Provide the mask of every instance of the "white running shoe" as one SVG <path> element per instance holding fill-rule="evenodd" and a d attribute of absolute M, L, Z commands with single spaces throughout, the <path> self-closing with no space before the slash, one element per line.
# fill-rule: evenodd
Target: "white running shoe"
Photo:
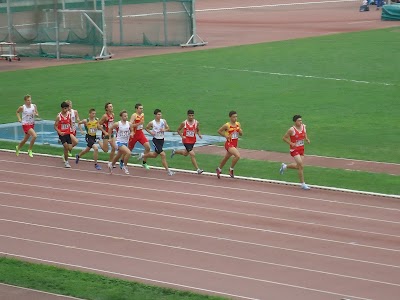
<path fill-rule="evenodd" d="M 282 163 L 282 164 L 279 171 L 281 176 L 282 174 L 283 176 L 285 169 L 286 171 L 287 165 L 283 163 Z"/>
<path fill-rule="evenodd" d="M 310 188 L 307 184 L 303 183 L 302 182 L 301 187 L 303 190 L 310 190 Z"/>
<path fill-rule="evenodd" d="M 197 169 L 197 174 L 202 174 L 204 170 L 200 169 Z"/>
<path fill-rule="evenodd" d="M 140 153 L 137 159 L 138 160 L 140 161 L 143 160 L 144 154 L 145 153 Z"/>
<path fill-rule="evenodd" d="M 112 162 L 108 162 L 108 169 L 110 174 L 112 174 L 113 169 Z"/>
<path fill-rule="evenodd" d="M 122 169 L 125 173 L 125 174 L 129 175 L 129 172 L 127 166 L 123 166 Z"/>
<path fill-rule="evenodd" d="M 65 161 L 65 168 L 71 168 L 71 167 L 68 161 Z"/>
<path fill-rule="evenodd" d="M 176 173 L 170 170 L 168 170 L 168 176 L 171 176 L 175 174 Z"/>

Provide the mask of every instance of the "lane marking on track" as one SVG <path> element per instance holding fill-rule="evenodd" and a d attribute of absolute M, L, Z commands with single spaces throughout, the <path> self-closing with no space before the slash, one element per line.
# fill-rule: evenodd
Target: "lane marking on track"
<path fill-rule="evenodd" d="M 350 231 L 366 234 L 369 234 L 381 236 L 386 236 L 396 238 L 400 238 L 400 235 L 396 235 L 379 232 L 373 232 L 364 230 L 342 227 L 312 222 L 307 222 L 290 219 L 281 218 L 259 215 L 258 214 L 246 213 L 214 208 L 206 206 L 201 206 L 165 201 L 121 195 L 113 195 L 113 198 L 129 199 L 141 201 L 145 202 L 166 204 L 175 206 L 179 206 L 225 213 L 230 214 L 238 215 L 281 221 L 313 226 L 320 227 Z M 0 194 L 16 196 L 21 198 L 28 197 L 49 201 L 93 206 L 102 208 L 119 209 L 129 211 L 127 208 L 112 207 L 95 204 L 84 203 L 75 201 L 71 201 L 41 197 L 39 197 L 32 195 L 28 195 L 5 192 L 0 192 Z M 62 188 L 58 188 L 27 184 L 21 184 L 5 181 L 0 181 L 0 183 L 13 184 L 28 186 L 44 190 L 46 189 L 53 190 L 66 191 Z M 95 196 L 104 197 L 105 195 L 101 193 L 92 192 L 74 189 L 75 193 L 87 194 Z"/>
<path fill-rule="evenodd" d="M 3 283 L 0 283 L 0 286 L 4 286 L 16 289 L 22 290 L 29 291 L 37 293 L 49 295 L 57 297 L 69 299 L 76 300 L 85 300 L 83 299 L 65 295 L 52 293 L 44 291 L 28 288 L 12 285 L 7 284 Z M 35 299 L 37 299 L 36 296 Z"/>
<path fill-rule="evenodd" d="M 47 226 L 34 223 L 22 222 L 4 219 L 0 219 L 0 221 L 22 224 L 24 225 L 40 227 L 49 229 L 69 232 L 87 235 L 92 236 L 101 237 L 110 239 L 115 240 L 115 239 L 134 243 L 138 243 L 161 247 L 170 248 L 175 250 L 179 250 L 197 253 L 204 254 L 238 260 L 262 264 L 276 266 L 286 268 L 299 270 L 318 273 L 335 276 L 365 281 L 396 286 L 400 286 L 400 284 L 391 283 L 377 280 L 370 279 L 347 275 L 305 268 L 282 264 L 275 263 L 268 261 L 264 261 L 242 257 L 201 250 L 193 249 L 180 246 L 175 246 L 151 242 L 143 241 L 144 240 L 131 239 L 118 236 L 113 236 L 88 232 L 60 227 Z M 13 237 L 20 238 L 22 237 L 10 236 Z"/>
<path fill-rule="evenodd" d="M 21 240 L 28 242 L 36 243 L 46 245 L 48 245 L 81 251 L 89 252 L 99 254 L 116 257 L 136 260 L 148 263 L 163 265 L 170 267 L 173 267 L 202 272 L 218 275 L 236 278 L 243 280 L 255 281 L 258 282 L 267 283 L 275 285 L 288 287 L 298 289 L 315 292 L 332 295 L 351 297 L 355 299 L 372 300 L 372 299 L 340 294 L 339 293 L 322 290 L 311 288 L 295 285 L 256 278 L 241 275 L 237 275 L 229 273 L 210 270 L 206 269 L 191 267 L 186 266 L 177 264 L 169 263 L 153 260 L 140 258 L 132 256 L 118 254 L 77 247 L 73 246 L 69 246 L 60 244 L 37 241 L 33 240 L 17 238 L 8 236 L 0 235 L 2 237 L 10 239 Z"/>
<path fill-rule="evenodd" d="M 319 238 L 310 236 L 272 230 L 247 226 L 239 225 L 228 223 L 212 221 L 186 217 L 182 217 L 173 215 L 150 212 L 130 209 L 129 211 L 144 214 L 160 217 L 170 218 L 192 222 L 202 223 L 226 227 L 238 228 L 246 230 L 267 233 L 292 237 L 312 240 L 322 242 L 338 244 L 348 246 L 352 248 L 358 247 L 385 251 L 392 252 L 400 252 L 400 249 L 394 249 L 390 248 L 380 247 L 357 243 L 351 242 L 346 242 L 335 240 L 323 238 Z M 0 207 L 4 207 L 9 208 L 42 213 L 69 216 L 80 216 L 76 215 L 68 214 L 52 211 L 10 205 L 0 204 Z M 111 209 L 117 210 L 121 210 L 123 209 L 113 208 Z M 29 197 L 32 198 L 38 198 L 36 197 Z"/>

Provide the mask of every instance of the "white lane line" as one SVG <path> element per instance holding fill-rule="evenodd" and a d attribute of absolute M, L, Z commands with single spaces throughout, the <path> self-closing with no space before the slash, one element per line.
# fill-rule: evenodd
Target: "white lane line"
<path fill-rule="evenodd" d="M 4 286 L 16 289 L 24 290 L 37 293 L 49 295 L 57 297 L 70 299 L 75 300 L 85 300 L 83 299 L 65 295 L 52 293 L 44 291 L 33 289 L 18 286 L 2 283 L 0 283 L 0 286 Z M 36 296 L 35 298 L 37 299 Z"/>
<path fill-rule="evenodd" d="M 127 225 L 127 226 L 140 228 L 170 233 L 181 235 L 185 235 L 210 239 L 227 242 L 253 246 L 273 249 L 315 256 L 318 256 L 348 261 L 369 264 L 376 265 L 385 267 L 396 268 L 400 269 L 400 265 L 395 265 L 387 264 L 376 262 L 350 258 L 332 255 L 289 248 L 274 246 L 268 244 L 264 244 L 228 238 L 220 236 L 213 236 L 209 235 L 176 230 L 165 228 L 161 228 L 152 226 L 148 226 L 140 224 L 117 221 L 105 219 L 89 217 L 77 215 L 61 213 L 53 212 L 54 213 L 48 212 L 49 214 L 53 214 L 76 218 L 93 221 L 98 221 L 102 223 L 108 223 L 120 225 Z M 12 220 L 4 219 L 0 219 L 3 221 L 7 221 L 24 224 L 24 222 Z M 52 226 L 42 225 L 41 226 L 50 227 Z"/>
<path fill-rule="evenodd" d="M 4 256 L 15 257 L 22 259 L 37 261 L 44 263 L 51 264 L 55 264 L 61 266 L 77 268 L 90 271 L 119 276 L 121 276 L 134 279 L 139 280 L 147 281 L 159 284 L 164 284 L 176 287 L 188 289 L 217 294 L 221 295 L 243 299 L 254 300 L 260 300 L 258 299 L 239 295 L 231 294 L 224 292 L 206 289 L 198 287 L 190 286 L 172 282 L 157 280 L 149 278 L 137 276 L 116 272 L 95 268 L 88 267 L 80 265 L 65 263 L 59 261 L 55 261 L 28 256 L 24 255 L 20 255 L 8 252 L 0 251 L 0 254 Z"/>
<path fill-rule="evenodd" d="M 294 211 L 299 211 L 341 217 L 348 218 L 371 221 L 393 224 L 400 224 L 400 221 L 394 221 L 371 218 L 359 216 L 342 214 L 330 212 L 313 210 L 294 207 L 291 207 L 273 204 L 249 201 L 245 200 L 233 199 L 232 197 L 228 197 L 214 196 L 206 194 L 201 194 L 177 191 L 173 190 L 168 190 L 151 188 L 140 186 L 137 184 L 133 185 L 123 184 L 119 184 L 108 182 L 107 185 L 112 186 L 120 188 L 131 188 L 161 193 L 167 193 L 181 195 L 186 195 L 192 197 L 198 197 L 215 199 L 224 200 L 228 201 L 241 203 L 252 204 L 263 206 L 281 208 Z M 66 177 L 51 176 L 36 174 L 31 174 L 27 173 L 10 171 L 6 170 L 2 170 L 3 173 L 15 173 L 20 175 L 24 175 L 40 177 L 47 178 L 55 180 L 61 179 L 65 182 L 68 181 L 79 182 L 87 184 L 93 184 L 100 185 L 105 183 L 103 182 L 93 181 L 77 179 Z"/>
<path fill-rule="evenodd" d="M 400 209 L 392 208 L 388 208 L 381 206 L 366 205 L 364 204 L 350 203 L 339 201 L 313 197 L 287 194 L 272 192 L 261 190 L 248 189 L 235 187 L 219 185 L 215 185 L 200 183 L 189 181 L 185 181 L 173 179 L 167 179 L 150 177 L 144 176 L 130 175 L 130 177 L 141 179 L 150 179 L 153 181 L 169 182 L 180 183 L 186 185 L 200 186 L 208 188 L 215 188 L 219 190 L 223 189 L 237 191 L 242 191 L 248 193 L 256 193 L 268 195 L 281 196 L 298 199 L 303 199 L 312 201 L 332 203 L 337 204 L 344 205 L 348 205 L 360 207 L 365 207 L 384 210 L 400 211 Z M 50 165 L 36 164 L 17 161 L 13 161 L 5 160 L 0 159 L 0 162 L 7 163 L 28 165 L 37 167 L 41 167 L 53 169 L 66 169 L 63 167 L 59 167 Z M 87 173 L 92 174 L 98 174 L 98 171 L 94 171 L 78 169 L 74 169 L 73 172 Z M 6 172 L 17 174 L 21 174 L 20 172 L 15 172 L 7 170 L 2 170 L 3 172 L 8 171 Z M 23 173 L 23 174 L 36 176 L 38 173 Z M 123 176 L 125 175 L 119 174 L 113 174 L 113 176 Z M 385 195 L 388 196 L 394 196 L 392 195 Z M 138 167 L 142 168 L 141 166 Z"/>
<path fill-rule="evenodd" d="M 234 10 L 251 9 L 262 8 L 271 7 L 292 6 L 312 5 L 319 4 L 341 3 L 352 2 L 357 2 L 357 0 L 326 0 L 324 1 L 318 1 L 300 2 L 284 3 L 274 4 L 254 5 L 244 6 L 230 7 L 212 8 L 200 9 L 196 9 L 196 12 L 202 12 L 219 11 Z"/>
<path fill-rule="evenodd" d="M 240 228 L 246 230 L 267 233 L 292 237 L 313 240 L 321 242 L 332 243 L 339 244 L 352 247 L 352 248 L 357 247 L 367 248 L 385 251 L 396 252 L 400 252 L 400 249 L 396 249 L 373 246 L 354 242 L 346 242 L 335 240 L 315 237 L 279 231 L 253 227 L 220 222 L 177 216 L 173 215 L 150 212 L 139 210 L 115 208 L 116 207 L 106 207 L 109 209 L 132 212 L 154 216 L 168 218 L 193 222 L 209 224 L 226 227 Z M 70 215 L 66 214 L 57 212 L 38 209 L 35 209 L 17 206 L 0 204 L 0 207 L 5 207 L 13 209 L 17 209 L 36 212 L 53 214 L 62 215 Z M 30 197 L 31 198 L 39 198 L 37 197 Z"/>
<path fill-rule="evenodd" d="M 111 239 L 114 241 L 117 240 L 115 239 L 129 242 L 145 244 L 160 247 L 170 248 L 175 250 L 179 250 L 221 257 L 237 260 L 257 263 L 262 264 L 269 265 L 298 270 L 335 276 L 377 283 L 382 284 L 386 284 L 400 287 L 400 284 L 391 283 L 382 281 L 341 274 L 305 268 L 282 264 L 275 263 L 268 261 L 264 261 L 252 259 L 230 255 L 207 251 L 200 250 L 179 246 L 175 246 L 145 241 L 141 240 L 131 239 L 118 236 L 112 236 L 108 235 L 76 230 L 60 227 L 47 226 L 34 223 L 22 222 L 10 220 L 0 219 L 0 221 L 22 224 L 24 225 L 40 227 L 49 229 L 69 232 Z"/>
<path fill-rule="evenodd" d="M 93 253 L 99 254 L 132 260 L 135 260 L 153 264 L 157 264 L 172 267 L 213 274 L 218 275 L 235 278 L 252 281 L 266 283 L 298 289 L 315 292 L 332 295 L 345 296 L 351 297 L 355 299 L 368 299 L 354 296 L 340 294 L 333 292 L 311 288 L 295 285 L 279 282 L 246 276 L 217 271 L 206 269 L 186 266 L 178 264 L 170 263 L 154 260 L 146 259 L 133 256 L 117 254 L 103 251 L 99 251 L 90 249 L 71 246 L 61 244 L 44 242 L 30 239 L 18 238 L 10 236 L 0 235 L 0 237 L 34 243 L 58 247 Z"/>
<path fill-rule="evenodd" d="M 259 74 L 272 75 L 277 76 L 294 77 L 298 78 L 315 79 L 321 80 L 338 81 L 347 82 L 361 84 L 371 84 L 387 86 L 394 86 L 397 84 L 383 82 L 379 82 L 360 80 L 349 79 L 341 78 L 327 77 L 312 75 L 298 74 L 288 73 L 272 72 L 256 70 L 244 69 L 226 68 L 222 67 L 208 66 L 199 66 L 200 68 L 226 71 L 241 72 Z"/>
<path fill-rule="evenodd" d="M 329 228 L 375 235 L 382 236 L 386 236 L 396 238 L 400 238 L 400 235 L 395 235 L 379 232 L 373 232 L 364 230 L 342 227 L 312 222 L 297 221 L 297 220 L 273 217 L 249 213 L 245 213 L 209 207 L 186 204 L 166 201 L 156 200 L 145 198 L 141 198 L 129 196 L 113 195 L 113 198 L 130 199 L 145 202 L 166 204 L 175 206 L 179 206 L 211 211 L 222 212 L 222 213 L 240 215 L 261 218 L 269 220 L 274 220 L 294 223 L 313 226 Z M 66 191 L 62 188 L 57 188 L 45 186 L 26 184 L 11 182 L 4 181 L 0 181 L 2 183 L 26 186 L 37 188 L 42 190 L 46 189 L 53 190 Z M 108 206 L 104 206 L 73 201 L 70 201 L 58 199 L 52 199 L 40 197 L 35 198 L 50 201 L 60 202 L 84 205 L 92 205 L 98 207 L 104 208 L 108 208 Z M 101 193 L 91 192 L 83 190 L 74 189 L 75 193 L 83 194 L 87 194 L 101 197 L 105 195 Z M 0 194 L 16 196 L 21 198 L 28 197 L 36 197 L 32 195 L 18 194 L 6 192 L 0 192 Z"/>

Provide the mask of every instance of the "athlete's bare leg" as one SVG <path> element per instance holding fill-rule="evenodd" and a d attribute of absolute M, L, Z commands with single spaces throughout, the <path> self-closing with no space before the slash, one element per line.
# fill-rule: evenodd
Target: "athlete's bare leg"
<path fill-rule="evenodd" d="M 31 139 L 30 144 L 28 149 L 31 150 L 32 150 L 34 144 L 36 140 L 37 136 L 36 132 L 32 129 L 32 128 L 28 130 L 28 135 L 32 136 L 31 137 Z"/>
<path fill-rule="evenodd" d="M 184 155 L 182 156 L 186 156 L 190 153 L 185 149 L 183 150 L 175 150 L 175 154 Z"/>
<path fill-rule="evenodd" d="M 21 141 L 18 146 L 18 149 L 21 149 L 25 144 L 28 140 L 30 136 L 28 133 L 30 132 L 26 133 L 28 134 L 25 134 L 23 139 Z"/>
<path fill-rule="evenodd" d="M 165 170 L 169 171 L 169 170 L 166 158 L 166 154 L 163 150 L 160 154 L 161 158 L 162 165 L 164 166 Z"/>
<path fill-rule="evenodd" d="M 93 145 L 92 147 L 94 152 L 93 155 L 94 163 L 97 164 L 98 156 L 98 147 L 97 145 Z"/>
<path fill-rule="evenodd" d="M 293 157 L 295 161 L 295 163 L 288 164 L 287 167 L 287 168 L 292 169 L 297 169 L 298 171 L 299 179 L 301 183 L 304 183 L 304 156 L 298 155 L 297 155 Z"/>
<path fill-rule="evenodd" d="M 72 144 L 72 148 L 74 147 L 78 144 L 78 140 L 75 135 L 71 134 L 70 135 Z"/>
<path fill-rule="evenodd" d="M 116 151 L 115 138 L 112 138 L 108 140 L 109 145 L 110 143 L 111 149 L 109 159 L 110 162 L 113 161 L 115 154 Z M 119 157 L 118 158 L 119 160 Z"/>
<path fill-rule="evenodd" d="M 226 163 L 232 155 L 231 153 L 227 151 L 224 157 L 220 163 L 219 168 L 220 169 L 222 169 Z"/>
<path fill-rule="evenodd" d="M 199 169 L 195 156 L 195 154 L 194 150 L 191 150 L 188 154 L 190 155 L 191 161 L 193 165 L 196 169 L 196 170 L 200 170 Z"/>
<path fill-rule="evenodd" d="M 228 152 L 233 156 L 231 164 L 231 169 L 235 169 L 234 168 L 236 164 L 239 160 L 240 158 L 240 154 L 237 148 L 233 147 L 232 147 L 228 149 Z"/>

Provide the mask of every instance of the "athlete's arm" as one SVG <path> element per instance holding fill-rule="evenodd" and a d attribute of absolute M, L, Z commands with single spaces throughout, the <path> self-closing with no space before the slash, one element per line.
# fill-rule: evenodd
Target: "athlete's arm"
<path fill-rule="evenodd" d="M 20 114 L 23 110 L 23 107 L 21 106 L 17 109 L 16 114 L 17 118 L 19 122 L 23 122 L 22 121 Z"/>
<path fill-rule="evenodd" d="M 33 105 L 34 105 L 35 114 L 38 118 L 39 117 L 39 113 L 38 112 L 37 107 L 34 103 Z"/>
<path fill-rule="evenodd" d="M 243 134 L 243 132 L 241 128 L 241 125 L 238 121 L 237 123 L 239 136 L 242 136 Z"/>
<path fill-rule="evenodd" d="M 153 126 L 152 120 L 151 122 L 149 122 L 145 128 L 146 131 L 153 136 L 154 136 L 154 133 L 152 132 Z"/>
<path fill-rule="evenodd" d="M 306 125 L 304 125 L 305 136 L 305 140 L 306 140 L 309 145 L 310 143 L 310 141 L 308 137 L 306 129 Z"/>
<path fill-rule="evenodd" d="M 114 129 L 118 128 L 118 122 L 115 122 L 109 129 L 107 135 L 108 133 L 108 135 L 110 138 Z"/>
<path fill-rule="evenodd" d="M 130 122 L 130 123 L 134 124 L 135 118 L 136 120 L 136 113 L 134 113 L 131 115 Z M 135 125 L 134 127 L 136 127 Z"/>
<path fill-rule="evenodd" d="M 184 122 L 180 123 L 180 124 L 177 130 L 177 132 L 183 139 L 183 132 L 180 131 L 183 129 L 184 125 L 185 122 Z"/>
<path fill-rule="evenodd" d="M 170 130 L 170 129 L 169 125 L 168 125 L 166 120 L 164 118 L 165 126 L 164 132 L 165 130 L 165 132 Z"/>
<path fill-rule="evenodd" d="M 219 128 L 218 133 L 220 135 L 224 137 L 226 137 L 227 125 L 228 124 L 224 124 L 223 126 Z"/>
<path fill-rule="evenodd" d="M 75 110 L 76 121 L 79 122 L 80 120 L 79 114 L 77 110 Z"/>
<path fill-rule="evenodd" d="M 82 124 L 85 125 L 87 124 L 87 119 L 84 119 L 78 122 L 78 127 L 80 130 L 81 134 L 84 134 L 84 131 L 81 126 Z"/>
<path fill-rule="evenodd" d="M 202 136 L 200 131 L 199 122 L 197 122 L 197 128 L 196 126 L 197 134 L 201 140 L 202 138 Z"/>
<path fill-rule="evenodd" d="M 105 131 L 102 125 L 100 125 L 99 121 L 97 124 L 97 129 L 102 131 L 102 132 L 105 137 L 108 133 L 109 132 Z"/>
<path fill-rule="evenodd" d="M 290 128 L 283 137 L 282 140 L 291 146 L 294 147 L 296 146 L 296 144 L 291 142 L 290 137 L 291 136 L 293 135 L 293 130 L 294 129 Z"/>
<path fill-rule="evenodd" d="M 130 133 L 131 131 L 130 135 L 133 139 L 134 133 L 134 127 L 132 122 L 129 122 L 130 128 Z"/>
<path fill-rule="evenodd" d="M 107 118 L 106 114 L 103 114 L 103 115 L 99 121 L 99 124 L 102 125 L 104 124 Z"/>
<path fill-rule="evenodd" d="M 64 133 L 60 131 L 59 131 L 58 127 L 59 121 L 59 116 L 57 115 L 54 125 L 54 128 L 59 135 L 62 136 L 64 135 Z"/>

